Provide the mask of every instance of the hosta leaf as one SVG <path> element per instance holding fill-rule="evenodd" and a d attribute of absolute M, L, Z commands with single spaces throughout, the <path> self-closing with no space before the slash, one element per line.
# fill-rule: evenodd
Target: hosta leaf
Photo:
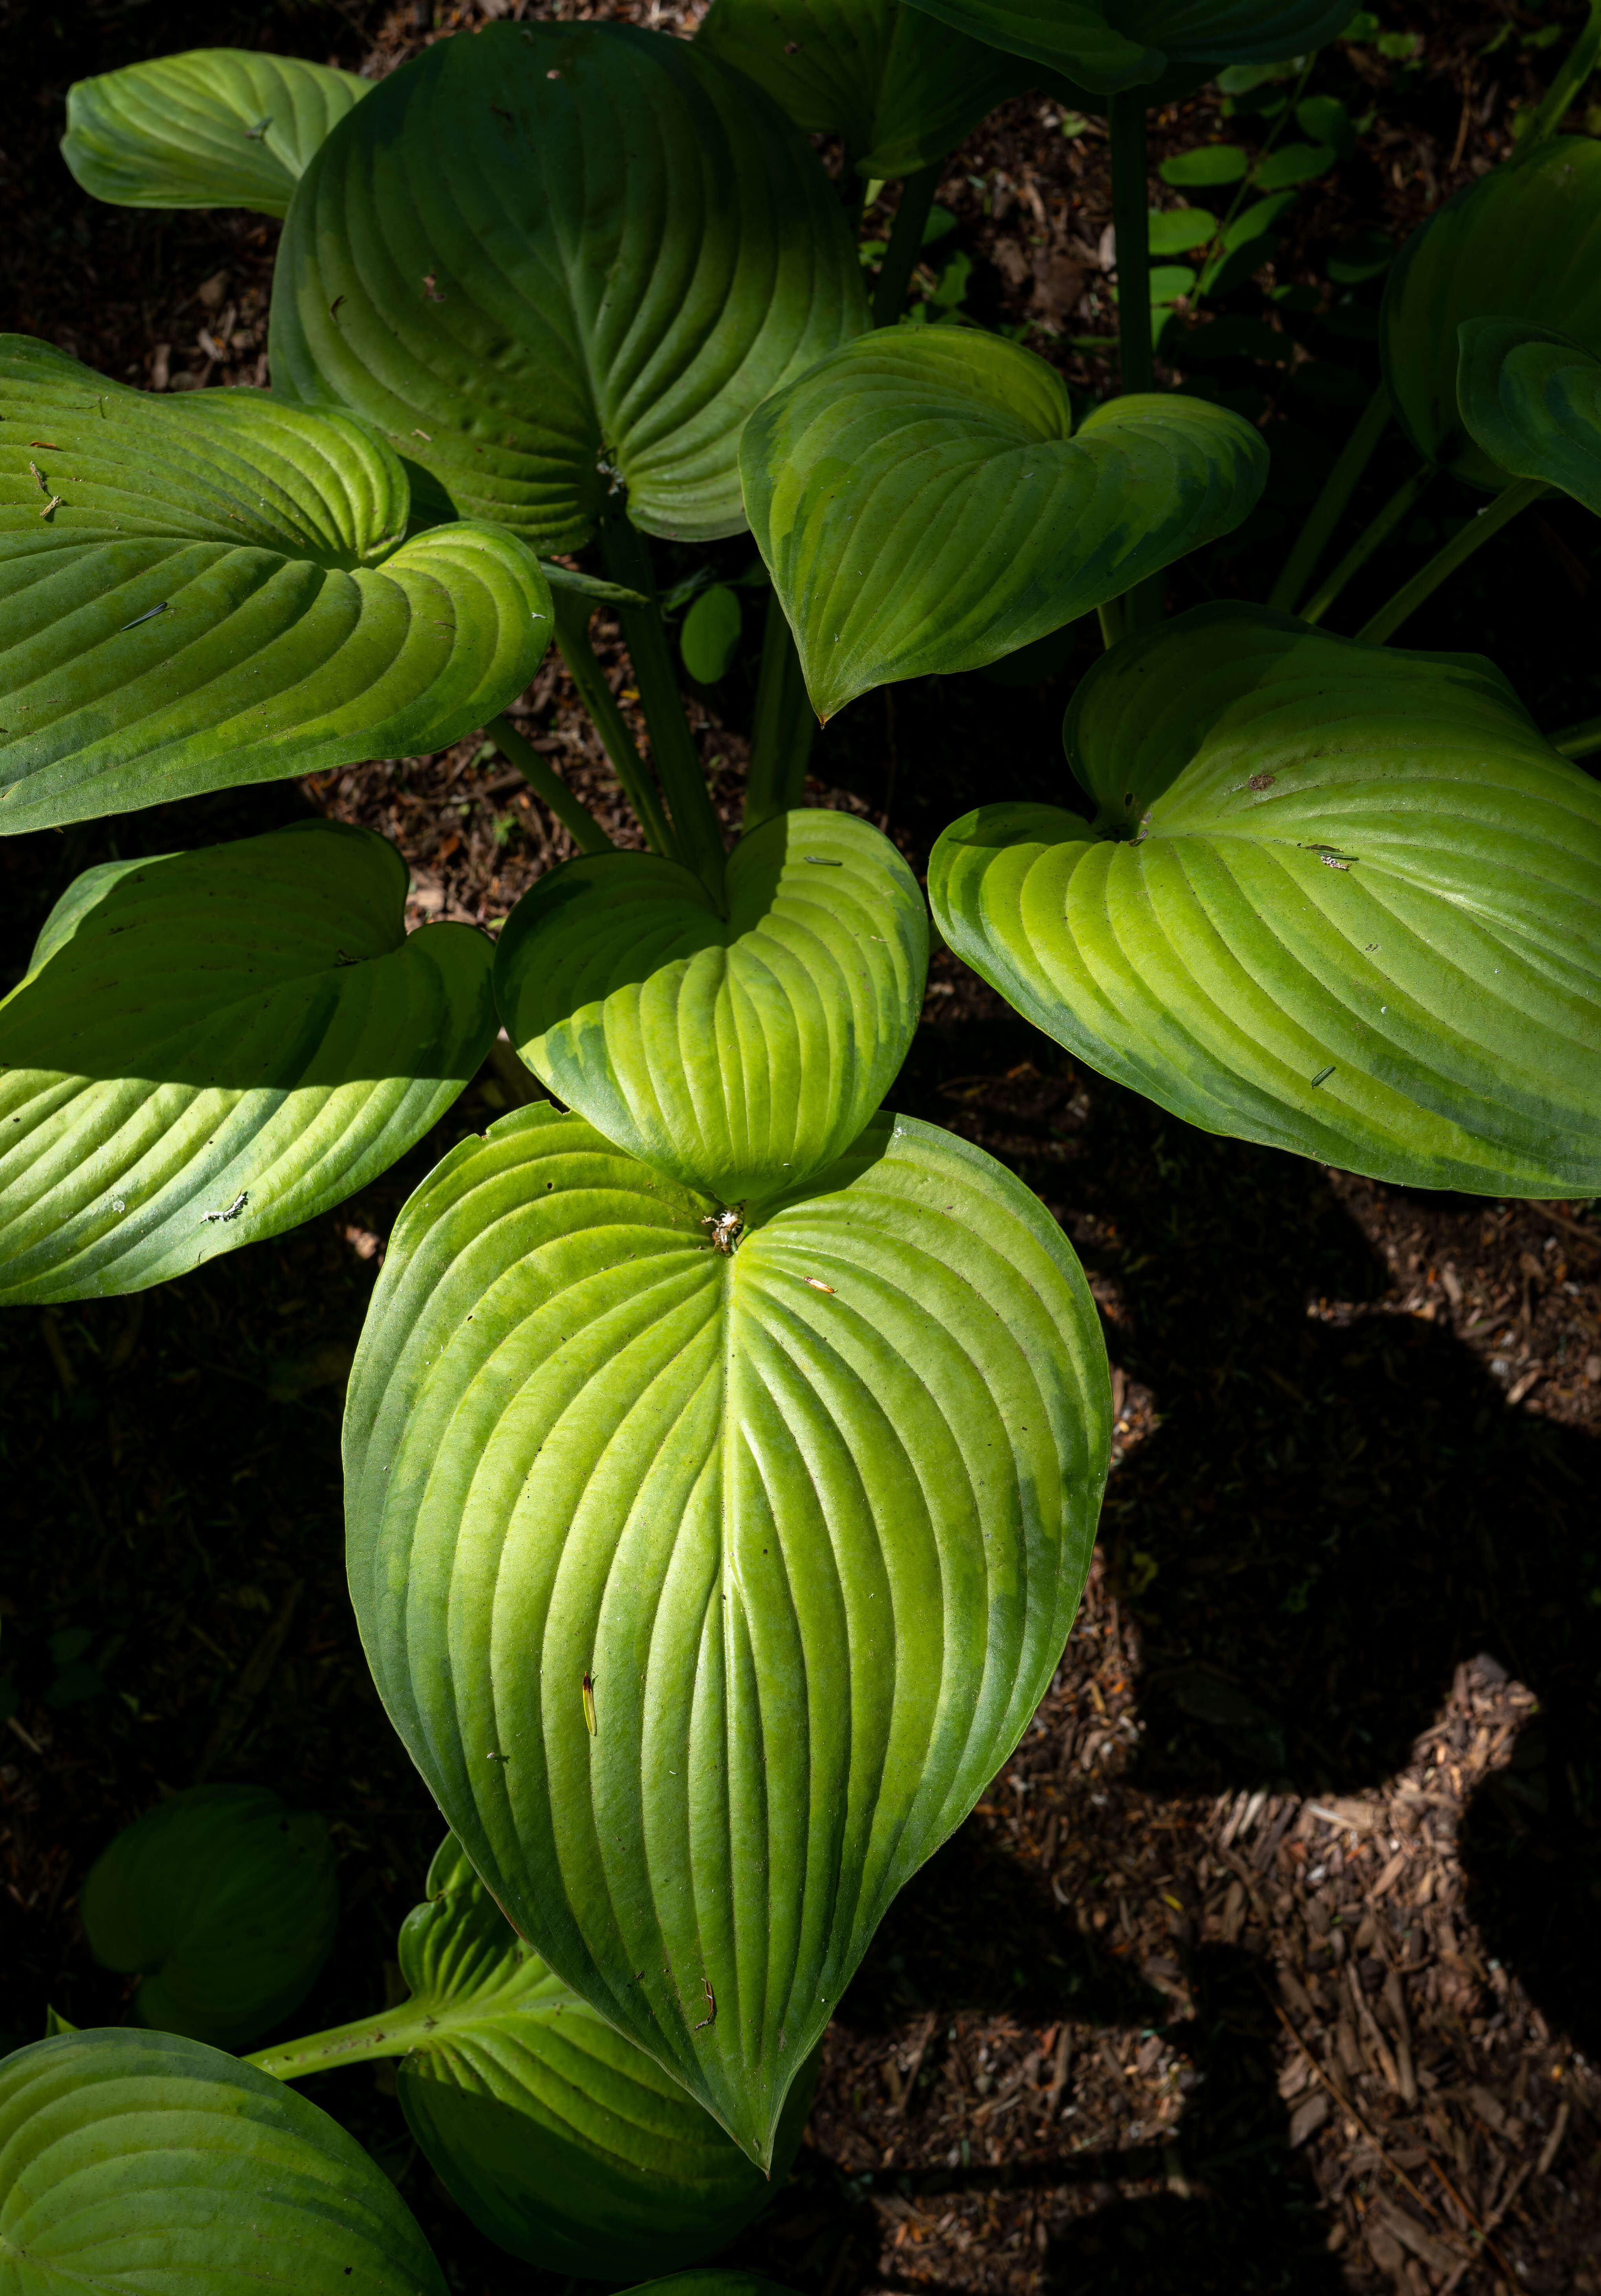
<path fill-rule="evenodd" d="M 205 48 L 150 61 L 74 84 L 68 91 L 63 158 L 80 186 L 94 197 L 114 203 L 168 208 L 242 207 L 282 217 L 309 159 L 335 124 L 371 91 L 374 83 L 316 63 L 238 49 Z"/>
<path fill-rule="evenodd" d="M 1476 447 L 1497 466 L 1515 477 L 1543 480 L 1560 488 L 1601 515 L 1601 358 L 1557 332 L 1519 321 L 1483 318 L 1462 324 L 1457 397 L 1465 426 Z"/>
<path fill-rule="evenodd" d="M 345 1433 L 350 1588 L 386 1708 L 477 1870 L 523 1935 L 603 2015 L 678 2077 L 756 2160 L 768 2160 L 780 2109 L 893 1894 L 965 1816 L 1023 1728 L 1056 1663 L 1083 1582 L 1107 1460 L 1109 1400 L 1104 1351 L 1083 1276 L 1057 1226 L 1018 1181 L 965 1142 L 908 1119 L 881 1116 L 826 1175 L 762 1209 L 732 1252 L 711 1247 L 706 1224 L 721 1207 L 615 1150 L 579 1118 L 545 1104 L 509 1116 L 446 1157 L 397 1223 L 352 1377 Z"/>
<path fill-rule="evenodd" d="M 58 2035 L 0 2060 L 0 2283 L 11 2296 L 80 2296 L 88 2290 L 138 2296 L 238 2296 L 242 2288 L 291 2291 L 291 2296 L 446 2296 L 446 2283 L 416 2224 L 389 2178 L 337 2122 L 276 2080 L 209 2046 L 170 2034 L 113 2028 Z"/>
<path fill-rule="evenodd" d="M 1212 66 L 1277 60 L 1317 47 L 1337 35 L 1351 17 L 1347 0 L 908 0 L 914 5 L 955 29 L 1067 74 L 1091 90 L 1115 92 L 1156 80 L 1168 64 L 1204 62 Z"/>
<path fill-rule="evenodd" d="M 398 456 L 346 414 L 308 414 L 243 389 L 163 398 L 122 387 L 26 336 L 0 337 L 0 832 L 31 830 L 213 789 L 443 747 L 491 717 L 529 681 L 553 634 L 547 585 L 529 551 L 504 529 L 449 523 L 404 542 L 409 496 Z"/>
<path fill-rule="evenodd" d="M 443 486 L 460 513 L 503 521 L 549 549 L 579 547 L 622 485 L 633 521 L 651 533 L 699 540 L 742 529 L 736 447 L 745 419 L 764 398 L 866 325 L 860 266 L 835 193 L 806 143 L 767 96 L 700 45 L 612 23 L 488 25 L 472 37 L 442 41 L 384 81 L 330 138 L 308 171 L 286 226 L 275 273 L 271 332 L 275 384 L 306 402 L 353 406 Z"/>
<path fill-rule="evenodd" d="M 333 1205 L 392 1163 L 442 1115 L 474 1072 L 495 1033 L 489 939 L 465 925 L 437 924 L 406 936 L 403 916 L 408 871 L 393 849 L 368 832 L 315 820 L 218 848 L 94 867 L 75 881 L 45 922 L 26 979 L 0 1006 L 0 1301 L 67 1300 L 144 1289 L 238 1245 L 277 1234 Z"/>
<path fill-rule="evenodd" d="M 838 133 L 860 175 L 874 178 L 899 177 L 946 156 L 995 105 L 1032 86 L 1039 73 L 1000 52 L 895 0 L 716 0 L 697 37 L 701 43 L 766 88 L 796 125 L 809 133 Z"/>
<path fill-rule="evenodd" d="M 372 2018 L 260 2054 L 253 2062 L 284 2079 L 376 2056 L 399 2055 L 398 2092 L 410 2129 L 438 2175 L 480 2228 L 504 2248 L 548 2269 L 614 2280 L 714 2254 L 765 2206 L 775 2186 L 670 2075 L 601 2019 L 515 1935 L 454 1840 L 447 1836 L 427 1875 L 427 1902 L 410 1913 L 398 1935 L 398 1963 L 411 1996 Z M 775 2183 L 787 2174 L 805 2122 L 815 2067 L 805 2071 L 791 2093 L 774 2164 Z"/>
<path fill-rule="evenodd" d="M 726 585 L 715 584 L 702 592 L 688 608 L 680 632 L 680 653 L 687 674 L 702 685 L 715 685 L 726 675 L 735 656 L 743 636 L 743 612 L 737 591 Z"/>
<path fill-rule="evenodd" d="M 944 832 L 930 864 L 930 900 L 948 942 L 1029 1017 L 1088 1062 L 1203 1128 L 1268 1143 L 1394 1182 L 1530 1197 L 1595 1193 L 1601 1178 L 1601 787 L 1546 744 L 1496 668 L 1477 657 L 1398 652 L 1329 636 L 1260 608 L 1202 607 L 1104 657 L 1075 694 L 1064 735 L 1075 775 L 1101 801 L 1096 825 L 1050 807 L 984 807 Z"/>
<path fill-rule="evenodd" d="M 973 329 L 883 331 L 844 348 L 762 406 L 747 428 L 740 454 L 751 525 L 794 632 L 813 706 L 825 721 L 852 698 L 885 681 L 981 668 L 1066 623 L 1244 521 L 1264 487 L 1270 458 L 1260 433 L 1239 415 L 1200 399 L 1170 394 L 1127 396 L 1092 411 L 1073 437 L 1069 394 L 1055 370 L 1022 347 Z"/>
<path fill-rule="evenodd" d="M 817 808 L 778 815 L 742 841 L 728 864 L 723 917 L 692 871 L 641 852 L 603 855 L 573 861 L 539 879 L 518 905 L 499 939 L 496 997 L 512 1042 L 548 1087 L 615 1143 L 684 1183 L 733 1205 L 795 1185 L 845 1151 L 880 1105 L 903 1060 L 921 1008 L 927 960 L 927 914 L 915 879 L 891 843 L 869 825 L 844 813 Z"/>
<path fill-rule="evenodd" d="M 320 1816 L 291 1813 L 267 1787 L 202 1784 L 158 1804 L 119 1834 L 93 1866 L 82 1890 L 79 1910 L 91 1950 L 107 1968 L 142 1977 L 131 2006 L 138 2023 L 234 2048 L 254 2039 L 293 2010 L 308 1991 L 333 1942 L 339 1908 L 333 1856 Z"/>
<path fill-rule="evenodd" d="M 1418 451 L 1477 487 L 1499 488 L 1510 474 L 1470 438 L 1457 398 L 1459 331 L 1465 321 L 1491 316 L 1559 332 L 1586 350 L 1601 355 L 1601 145 L 1587 136 L 1557 137 L 1453 194 L 1405 243 L 1386 281 L 1379 334 L 1383 373 L 1398 417 Z"/>

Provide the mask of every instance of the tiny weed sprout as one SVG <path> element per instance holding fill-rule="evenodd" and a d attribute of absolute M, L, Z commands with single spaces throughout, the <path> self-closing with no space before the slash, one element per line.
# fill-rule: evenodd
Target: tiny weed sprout
<path fill-rule="evenodd" d="M 334 1830 L 253 1784 L 168 1792 L 105 1849 L 80 1892 L 89 1949 L 130 1985 L 125 2025 L 52 2034 L 0 2060 L 0 2284 L 440 2296 L 447 2277 L 388 2175 L 296 2082 L 389 2058 L 408 2131 L 439 2185 L 492 2242 L 542 2270 L 710 2296 L 784 2296 L 749 2273 L 702 2268 L 756 2218 L 800 2146 L 826 2024 L 894 1898 L 986 1792 L 1047 1694 L 1085 1588 L 1119 1416 L 1096 1301 L 1062 1225 L 1030 1187 L 961 1134 L 889 1110 L 928 991 L 931 934 L 1073 1059 L 1196 1128 L 1412 1188 L 1556 1201 L 1601 1193 L 1601 719 L 1542 731 L 1505 664 L 1392 644 L 1430 596 L 1541 496 L 1601 512 L 1601 145 L 1563 128 L 1601 50 L 1601 3 L 1502 162 L 1442 202 L 1402 247 L 1368 233 L 1335 249 L 1332 300 L 1227 308 L 1272 261 L 1294 205 L 1356 152 L 1365 121 L 1317 73 L 1352 26 L 1350 0 L 714 0 L 695 37 L 496 8 L 379 78 L 222 47 L 140 62 L 70 89 L 62 153 L 85 193 L 132 207 L 246 209 L 278 219 L 268 386 L 139 390 L 28 334 L 0 336 L 0 833 L 64 829 L 72 862 L 0 1019 L 0 1303 L 32 1309 L 142 1292 L 332 1210 L 418 1146 L 490 1059 L 499 1116 L 434 1161 L 389 1234 L 350 1374 L 342 1435 L 348 1589 L 377 1696 L 449 1829 L 396 1946 L 401 1997 L 379 2013 L 283 2041 L 335 1944 Z M 497 852 L 537 809 L 571 840 L 491 936 L 454 915 L 407 931 L 408 867 L 385 838 L 324 819 L 86 869 L 83 826 L 212 792 L 434 752 L 472 736 L 504 758 Z M 990 327 L 938 192 L 951 152 L 998 104 L 1032 91 L 1073 144 L 1110 144 L 1116 275 L 1090 345 L 1119 379 L 1093 402 L 1016 329 Z M 1071 661 L 1075 622 L 1103 648 L 1067 700 L 1061 761 L 1033 760 L 937 835 L 924 886 L 885 827 L 806 799 L 816 730 L 911 678 L 1040 683 Z M 555 648 L 616 782 L 604 821 L 509 713 Z M 1357 629 L 1327 627 L 1342 594 L 1443 473 L 1479 499 Z M 727 833 L 693 726 L 753 677 L 743 821 Z M 1147 167 L 1148 116 L 1209 82 L 1226 92 L 1222 136 Z M 1228 359 L 1292 367 L 1338 446 L 1212 378 Z M 1299 504 L 1276 578 L 1169 586 Z M 1356 533 L 1346 523 L 1373 457 L 1400 448 L 1400 490 Z M 597 611 L 620 624 L 633 682 L 619 693 L 590 639 Z M 1377 391 L 1326 353 L 1342 329 L 1377 348 Z"/>

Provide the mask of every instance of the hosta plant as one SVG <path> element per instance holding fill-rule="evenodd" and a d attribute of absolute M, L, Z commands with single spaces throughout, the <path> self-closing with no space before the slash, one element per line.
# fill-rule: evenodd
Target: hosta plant
<path fill-rule="evenodd" d="M 1551 139 L 1575 62 L 1512 161 L 1430 221 L 1397 266 L 1382 322 L 1387 391 L 1361 419 L 1273 595 L 1164 619 L 1164 570 L 1240 526 L 1261 495 L 1272 443 L 1236 409 L 1154 384 L 1145 107 L 1188 75 L 1307 54 L 1346 14 L 1317 0 L 717 4 L 694 42 L 608 23 L 499 22 L 431 46 L 366 94 L 316 68 L 202 50 L 75 90 L 67 160 L 103 197 L 282 209 L 267 390 L 144 397 L 16 337 L 0 364 L 0 829 L 57 823 L 489 731 L 576 845 L 489 939 L 456 926 L 402 936 L 399 867 L 377 840 L 316 824 L 79 877 L 0 1016 L 5 1296 L 31 1301 L 137 1288 L 327 1207 L 404 1151 L 460 1090 L 497 1025 L 549 1095 L 453 1148 L 400 1213 L 353 1372 L 344 1431 L 350 1589 L 374 1678 L 453 1833 L 408 1943 L 402 2100 L 443 2181 L 519 2254 L 599 2177 L 629 2195 L 603 2233 L 566 2221 L 542 2253 L 622 2274 L 738 2217 L 792 2136 L 817 2042 L 895 1891 L 963 1818 L 1016 1742 L 1055 1668 L 1084 1581 L 1110 1447 L 1108 1373 L 1093 1302 L 1060 1226 L 1010 1172 L 892 1103 L 924 990 L 928 919 L 903 856 L 860 819 L 803 805 L 810 730 L 884 682 L 996 665 L 1095 613 L 1108 650 L 1070 704 L 1060 805 L 986 803 L 940 839 L 928 887 L 946 941 L 1074 1054 L 1197 1124 L 1419 1185 L 1566 1196 L 1601 1185 L 1601 822 L 1595 783 L 1533 726 L 1502 673 L 1479 658 L 1384 651 L 1418 600 L 1543 485 L 1594 498 L 1589 143 Z M 980 105 L 1044 75 L 1105 109 L 1112 144 L 1122 395 L 1078 413 L 1049 363 L 998 335 L 901 319 L 941 160 Z M 686 718 L 650 538 L 680 550 L 749 530 L 769 578 L 743 832 L 730 851 Z M 1296 605 L 1392 409 L 1423 456 L 1501 492 L 1354 640 L 1316 629 L 1345 575 Z M 553 636 L 595 718 L 645 848 L 622 850 L 504 716 Z M 568 2048 L 657 2149 L 603 2170 L 607 2137 L 550 2098 Z M 1251 209 L 1195 227 L 1220 280 L 1330 143 L 1258 176 Z M 740 598 L 720 583 L 683 623 L 679 658 L 716 678 L 740 641 Z M 641 752 L 588 646 L 599 600 L 620 618 L 649 738 Z M 853 230 L 871 172 L 907 172 L 870 309 Z M 117 2038 L 24 2053 L 89 2112 Z M 285 2073 L 380 2041 L 353 2027 L 267 2055 Z M 844 198 L 804 131 L 845 137 Z M 235 2082 L 185 2056 L 170 2077 Z"/>

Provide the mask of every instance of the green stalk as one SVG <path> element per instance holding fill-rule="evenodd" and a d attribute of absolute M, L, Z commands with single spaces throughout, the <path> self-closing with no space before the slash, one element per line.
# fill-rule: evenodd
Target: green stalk
<path fill-rule="evenodd" d="M 800 808 L 803 799 L 806 770 L 817 725 L 805 688 L 794 640 L 776 591 L 769 594 L 755 705 L 751 752 L 742 829 L 746 833 L 779 813 Z"/>
<path fill-rule="evenodd" d="M 1118 299 L 1121 383 L 1122 393 L 1150 392 L 1154 380 L 1150 299 L 1149 208 L 1145 106 L 1138 88 L 1109 97 L 1109 113 Z"/>
<path fill-rule="evenodd" d="M 596 819 L 566 786 L 544 757 L 526 739 L 504 714 L 492 719 L 485 727 L 486 734 L 497 744 L 505 758 L 525 776 L 535 794 L 565 826 L 585 854 L 613 849 L 613 841 Z"/>
<path fill-rule="evenodd" d="M 1601 59 L 1601 0 L 1591 0 L 1590 18 L 1539 106 L 1534 119 L 1519 144 L 1515 158 L 1531 151 L 1559 129 L 1562 120 Z"/>
<path fill-rule="evenodd" d="M 628 799 L 653 849 L 669 858 L 679 858 L 677 842 L 662 810 L 658 794 L 590 644 L 588 630 L 595 607 L 576 592 L 553 588 L 558 649 Z"/>
<path fill-rule="evenodd" d="M 1566 757 L 1576 758 L 1601 749 L 1601 716 L 1560 728 L 1547 737 L 1552 747 Z"/>
<path fill-rule="evenodd" d="M 1360 643 L 1384 644 L 1451 573 L 1521 511 L 1548 490 L 1545 481 L 1525 479 L 1514 480 L 1455 536 L 1355 634 Z"/>
<path fill-rule="evenodd" d="M 611 578 L 645 595 L 651 603 L 646 607 L 618 607 L 651 739 L 653 760 L 685 863 L 700 877 L 715 900 L 720 901 L 727 859 L 721 829 L 709 795 L 703 770 L 689 729 L 661 613 L 648 549 L 645 538 L 623 513 L 604 517 L 600 535 Z"/>
<path fill-rule="evenodd" d="M 426 2040 L 439 2024 L 439 2004 L 413 1997 L 375 2015 L 248 2054 L 242 2060 L 286 2082 L 346 2065 L 406 2054 Z"/>
<path fill-rule="evenodd" d="M 1436 472 L 1431 465 L 1419 469 L 1395 491 L 1376 515 L 1361 532 L 1301 611 L 1301 619 L 1317 625 L 1355 574 L 1384 543 L 1419 497 Z"/>
<path fill-rule="evenodd" d="M 1387 386 L 1381 381 L 1328 474 L 1309 517 L 1266 602 L 1270 609 L 1292 613 L 1341 519 L 1389 421 L 1392 409 Z"/>
<path fill-rule="evenodd" d="M 939 160 L 903 179 L 901 191 L 874 297 L 872 316 L 874 328 L 897 324 L 904 309 L 910 282 L 923 247 L 924 234 L 945 166 Z"/>

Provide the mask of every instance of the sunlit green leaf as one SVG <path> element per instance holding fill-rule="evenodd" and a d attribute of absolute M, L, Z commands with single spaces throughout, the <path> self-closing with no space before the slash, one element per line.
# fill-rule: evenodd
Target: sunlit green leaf
<path fill-rule="evenodd" d="M 843 350 L 765 404 L 746 430 L 741 455 L 751 523 L 796 637 L 813 707 L 825 721 L 854 697 L 886 681 L 973 668 L 1012 652 L 1127 589 L 1245 518 L 1265 483 L 1269 456 L 1259 432 L 1237 415 L 1191 398 L 1137 394 L 1094 409 L 1073 437 L 1070 397 L 1057 372 L 1020 346 L 976 330 L 882 331 Z"/>
<path fill-rule="evenodd" d="M 1406 242 L 1386 283 L 1379 340 L 1384 375 L 1399 420 L 1424 459 L 1442 462 L 1474 486 L 1499 489 L 1510 474 L 1470 438 L 1457 399 L 1458 332 L 1465 321 L 1490 316 L 1561 332 L 1584 350 L 1601 355 L 1601 145 L 1585 136 L 1564 136 L 1545 143 L 1455 193 Z"/>
<path fill-rule="evenodd" d="M 404 542 L 409 495 L 398 457 L 346 414 L 306 414 L 252 390 L 208 390 L 170 398 L 124 388 L 29 337 L 1 336 L 0 352 L 0 834 L 134 809 L 197 791 L 443 747 L 483 722 L 528 684 L 553 634 L 547 585 L 530 552 L 502 528 L 450 523 Z"/>
<path fill-rule="evenodd" d="M 1462 324 L 1457 398 L 1466 427 L 1475 446 L 1497 466 L 1520 478 L 1539 479 L 1559 487 L 1601 515 L 1601 359 L 1555 330 L 1535 327 L 1523 321 L 1482 318 Z"/>
<path fill-rule="evenodd" d="M 1055 1668 L 1082 1587 L 1109 1450 L 1108 1373 L 1092 1300 L 1060 1228 L 1021 1183 L 966 1143 L 910 1119 L 881 1116 L 832 1169 L 712 1247 L 707 1225 L 723 1208 L 616 1151 L 580 1119 L 544 1104 L 508 1116 L 447 1155 L 397 1222 L 351 1381 L 345 1431 L 350 1585 L 366 1651 L 389 1714 L 479 1873 L 521 1933 L 607 2020 L 676 2074 L 756 2160 L 768 2158 L 780 2110 L 894 1893 L 965 1816 L 1022 1732 Z"/>
<path fill-rule="evenodd" d="M 327 140 L 308 170 L 286 224 L 275 275 L 271 344 L 275 388 L 308 404 L 350 406 L 443 488 L 460 514 L 504 521 L 548 550 L 579 547 L 624 489 L 632 520 L 650 533 L 700 540 L 743 529 L 735 453 L 741 428 L 759 401 L 866 324 L 860 266 L 834 189 L 805 140 L 766 94 L 702 45 L 613 23 L 488 24 L 470 37 L 442 40 L 387 78 Z"/>
<path fill-rule="evenodd" d="M 909 0 L 915 5 L 962 32 L 1059 70 L 1093 91 L 1114 92 L 1156 80 L 1170 63 L 1203 62 L 1214 66 L 1268 61 L 1301 54 L 1335 37 L 1349 19 L 1348 0 Z"/>
<path fill-rule="evenodd" d="M 311 62 L 239 49 L 204 48 L 149 61 L 75 84 L 68 91 L 63 157 L 80 186 L 95 198 L 114 203 L 168 208 L 242 207 L 282 217 L 308 160 L 335 124 L 372 90 L 373 82 Z"/>
<path fill-rule="evenodd" d="M 406 865 L 384 840 L 357 828 L 311 820 L 218 848 L 97 866 L 78 878 L 45 922 L 27 978 L 0 1006 L 0 1300 L 51 1300 L 131 1292 L 177 1275 L 234 1246 L 278 1234 L 339 1201 L 394 1161 L 442 1115 L 474 1072 L 495 1033 L 488 938 L 458 923 L 405 933 Z"/>
<path fill-rule="evenodd" d="M 389 2178 L 337 2122 L 276 2080 L 207 2046 L 172 2034 L 114 2028 L 60 2034 L 0 2060 L 0 2271 L 10 2296 L 81 2296 L 87 2291 L 151 2296 L 240 2296 L 241 2290 L 284 2291 L 287 2296 L 446 2296 L 446 2283 L 416 2224 Z"/>
<path fill-rule="evenodd" d="M 259 2054 L 253 2062 L 284 2080 L 383 2055 L 399 2056 L 398 2092 L 409 2128 L 434 2171 L 481 2231 L 508 2251 L 553 2271 L 613 2280 L 700 2259 L 723 2246 L 763 2208 L 787 2172 L 803 2128 L 816 2067 L 805 2070 L 790 2095 L 769 2181 L 670 2075 L 601 2019 L 511 1929 L 452 1836 L 447 1838 L 428 1872 L 425 1903 L 414 1909 L 400 1930 L 397 1956 L 410 1997 L 365 2020 Z"/>
<path fill-rule="evenodd" d="M 931 862 L 930 898 L 949 944 L 1025 1013 L 1081 1058 L 1190 1121 L 1400 1183 L 1531 1197 L 1596 1193 L 1601 1176 L 1601 786 L 1545 743 L 1498 670 L 1477 657 L 1405 653 L 1329 636 L 1260 608 L 1219 604 L 1195 610 L 1104 656 L 1075 693 L 1064 734 L 1072 770 L 1101 805 L 1096 824 L 1049 806 L 983 807 L 944 832 Z"/>
<path fill-rule="evenodd" d="M 138 2023 L 229 2048 L 250 2042 L 293 2010 L 308 1992 L 333 1943 L 338 1907 L 333 1855 L 321 1817 L 290 1811 L 269 1788 L 202 1784 L 159 1803 L 117 1836 L 91 1869 L 80 1897 L 80 1914 L 90 1948 L 103 1966 L 141 1978 L 130 2005 Z"/>

